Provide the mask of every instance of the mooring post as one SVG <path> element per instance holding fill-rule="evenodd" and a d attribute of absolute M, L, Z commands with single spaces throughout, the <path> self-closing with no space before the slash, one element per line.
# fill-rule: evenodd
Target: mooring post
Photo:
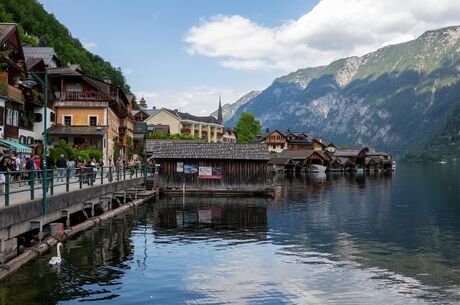
<path fill-rule="evenodd" d="M 66 210 L 64 210 L 60 213 L 62 213 L 62 217 L 65 217 L 66 219 L 66 224 L 65 222 L 66 227 L 70 227 L 70 213 Z"/>

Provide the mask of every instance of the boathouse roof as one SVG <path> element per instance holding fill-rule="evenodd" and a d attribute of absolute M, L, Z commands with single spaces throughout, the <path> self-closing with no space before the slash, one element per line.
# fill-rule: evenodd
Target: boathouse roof
<path fill-rule="evenodd" d="M 268 160 L 270 159 L 268 150 L 265 144 L 255 143 L 248 144 L 226 143 L 180 143 L 147 141 L 146 146 L 146 153 L 155 159 L 208 159 L 231 160 Z"/>

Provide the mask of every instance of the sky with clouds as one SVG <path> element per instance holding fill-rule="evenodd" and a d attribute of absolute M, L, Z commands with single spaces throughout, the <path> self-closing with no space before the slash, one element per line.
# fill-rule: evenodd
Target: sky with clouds
<path fill-rule="evenodd" d="M 414 39 L 425 31 L 451 25 L 460 25 L 460 9 L 459 0 L 246 0 L 219 1 L 215 0 L 140 0 L 117 2 L 110 0 L 39 0 L 49 12 L 53 13 L 88 50 L 101 56 L 117 67 L 121 67 L 133 91 L 140 97 L 144 95 L 150 106 L 176 108 L 198 115 L 207 115 L 215 109 L 221 94 L 223 103 L 232 103 L 248 91 L 265 89 L 275 78 L 300 68 L 327 64 L 333 60 L 352 55 L 362 55 L 383 46 Z"/>

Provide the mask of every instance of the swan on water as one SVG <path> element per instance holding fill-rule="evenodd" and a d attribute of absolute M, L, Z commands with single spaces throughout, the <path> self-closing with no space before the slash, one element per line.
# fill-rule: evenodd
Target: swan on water
<path fill-rule="evenodd" d="M 62 261 L 60 250 L 60 247 L 64 245 L 62 243 L 58 243 L 57 246 L 57 256 L 52 257 L 49 262 L 49 265 L 57 265 L 61 263 Z"/>

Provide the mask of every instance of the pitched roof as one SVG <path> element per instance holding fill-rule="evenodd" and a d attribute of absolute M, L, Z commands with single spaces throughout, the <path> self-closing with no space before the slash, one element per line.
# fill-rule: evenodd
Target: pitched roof
<path fill-rule="evenodd" d="M 37 65 L 41 62 L 43 62 L 43 59 L 41 58 L 27 57 L 26 60 L 26 67 L 28 71 L 35 67 Z M 41 64 L 44 65 L 44 63 Z"/>
<path fill-rule="evenodd" d="M 50 69 L 49 68 L 48 73 L 51 76 L 55 75 L 64 76 L 81 76 L 82 74 L 76 69 L 74 69 L 70 67 L 62 67 L 58 68 Z"/>
<path fill-rule="evenodd" d="M 49 129 L 48 134 L 53 135 L 93 135 L 104 136 L 105 133 L 107 129 L 107 127 L 94 126 L 54 126 Z"/>
<path fill-rule="evenodd" d="M 172 110 L 164 108 L 162 109 L 168 112 L 182 120 L 186 120 L 200 122 L 211 124 L 223 125 L 216 118 L 212 116 L 202 116 L 204 117 L 199 116 L 195 116 L 188 113 L 180 112 L 177 110 Z"/>
<path fill-rule="evenodd" d="M 28 57 L 41 58 L 44 60 L 45 65 L 49 66 L 49 65 L 53 59 L 59 61 L 59 60 L 56 53 L 54 49 L 50 47 L 37 47 L 25 46 L 23 47 L 24 55 L 27 59 Z"/>
<path fill-rule="evenodd" d="M 268 161 L 270 158 L 266 145 L 257 143 L 255 144 L 218 143 L 181 143 L 147 141 L 146 146 L 146 152 L 155 159 L 207 159 L 230 160 L 263 160 Z"/>
<path fill-rule="evenodd" d="M 3 43 L 7 38 L 10 34 L 11 32 L 15 30 L 16 26 L 16 24 L 10 23 L 0 23 L 0 43 Z"/>
<path fill-rule="evenodd" d="M 349 149 L 345 150 L 336 150 L 333 155 L 333 156 L 338 157 L 356 157 L 360 156 L 360 154 L 364 151 L 361 149 Z"/>

